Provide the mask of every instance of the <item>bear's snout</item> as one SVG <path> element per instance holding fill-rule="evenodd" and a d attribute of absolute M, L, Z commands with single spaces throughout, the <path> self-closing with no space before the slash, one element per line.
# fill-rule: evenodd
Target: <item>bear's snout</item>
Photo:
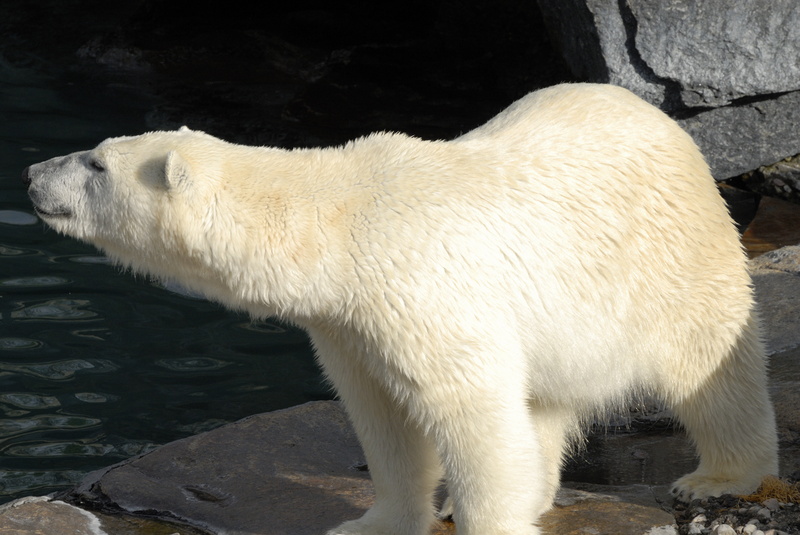
<path fill-rule="evenodd" d="M 21 178 L 27 189 L 28 196 L 32 202 L 36 213 L 41 217 L 62 217 L 71 216 L 74 211 L 74 205 L 76 198 L 77 182 L 81 177 L 71 169 L 71 158 L 58 158 L 26 167 L 21 174 Z"/>
<path fill-rule="evenodd" d="M 30 175 L 30 166 L 27 166 L 22 172 L 21 178 L 23 183 L 26 187 L 30 187 L 32 180 L 31 176 Z"/>

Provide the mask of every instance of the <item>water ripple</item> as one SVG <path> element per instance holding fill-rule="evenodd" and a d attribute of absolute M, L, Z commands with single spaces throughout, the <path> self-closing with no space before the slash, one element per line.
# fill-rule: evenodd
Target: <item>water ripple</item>
<path fill-rule="evenodd" d="M 35 277 L 23 277 L 0 280 L 0 287 L 17 287 L 21 288 L 30 287 L 39 287 L 56 286 L 70 283 L 70 280 L 54 276 L 39 276 Z"/>
<path fill-rule="evenodd" d="M 79 442 L 52 442 L 41 444 L 27 444 L 12 446 L 4 450 L 4 454 L 17 457 L 51 457 L 74 456 L 84 457 L 99 456 L 106 456 L 115 451 L 113 446 L 106 444 L 83 444 Z"/>
<path fill-rule="evenodd" d="M 188 358 L 160 359 L 155 364 L 173 371 L 183 372 L 190 371 L 204 371 L 221 369 L 231 364 L 230 362 L 208 357 L 192 357 Z"/>
<path fill-rule="evenodd" d="M 0 244 L 0 256 L 18 256 L 35 255 L 42 254 L 42 252 L 37 250 L 29 249 L 20 249 L 15 247 L 11 247 L 6 245 Z"/>
<path fill-rule="evenodd" d="M 48 457 L 113 457 L 126 458 L 151 451 L 157 447 L 155 443 L 143 441 L 129 441 L 123 444 L 116 445 L 107 443 L 86 443 L 79 441 L 53 441 L 45 443 L 17 444 L 3 449 L 3 454 L 16 457 L 31 457 L 35 458 Z"/>
<path fill-rule="evenodd" d="M 50 408 L 58 407 L 61 405 L 57 398 L 50 396 L 43 396 L 34 394 L 22 393 L 8 393 L 6 394 L 0 394 L 0 402 L 4 402 L 9 404 L 18 408 L 30 410 Z"/>
<path fill-rule="evenodd" d="M 22 434 L 38 431 L 53 429 L 63 430 L 68 429 L 81 429 L 96 426 L 102 423 L 101 419 L 72 415 L 45 414 L 33 416 L 26 418 L 0 419 L 0 435 L 5 439 Z"/>
<path fill-rule="evenodd" d="M 59 299 L 53 299 L 38 304 L 27 306 L 21 309 L 11 312 L 11 317 L 16 319 L 42 321 L 43 320 L 84 320 L 97 317 L 97 313 L 89 310 L 81 309 L 91 303 L 87 300 Z"/>
<path fill-rule="evenodd" d="M 119 399 L 119 396 L 109 394 L 105 394 L 89 392 L 80 392 L 73 395 L 82 402 L 95 404 L 98 403 L 104 403 L 116 401 Z"/>
<path fill-rule="evenodd" d="M 85 472 L 74 470 L 55 471 L 37 470 L 0 470 L 0 496 L 13 496 L 21 492 L 28 493 L 34 492 L 39 489 L 47 489 L 55 487 L 67 487 L 76 484 L 85 476 Z"/>
<path fill-rule="evenodd" d="M 42 342 L 34 339 L 16 338 L 6 337 L 8 338 L 0 338 L 0 351 L 10 351 L 34 349 L 43 346 Z"/>
<path fill-rule="evenodd" d="M 111 372 L 117 370 L 118 366 L 108 361 L 100 360 L 88 361 L 81 359 L 66 359 L 56 361 L 40 363 L 29 363 L 17 364 L 0 362 L 0 372 L 14 373 L 46 379 L 54 380 L 58 381 L 70 379 L 77 373 L 83 371 L 90 371 L 94 373 L 98 373 Z"/>

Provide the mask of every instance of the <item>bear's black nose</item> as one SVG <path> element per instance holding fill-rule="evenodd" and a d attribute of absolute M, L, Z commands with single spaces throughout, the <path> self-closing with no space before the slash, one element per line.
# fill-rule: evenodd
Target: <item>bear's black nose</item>
<path fill-rule="evenodd" d="M 29 187 L 32 181 L 32 180 L 29 173 L 30 167 L 26 167 L 22 172 L 22 175 L 21 175 L 23 183 L 26 187 Z"/>

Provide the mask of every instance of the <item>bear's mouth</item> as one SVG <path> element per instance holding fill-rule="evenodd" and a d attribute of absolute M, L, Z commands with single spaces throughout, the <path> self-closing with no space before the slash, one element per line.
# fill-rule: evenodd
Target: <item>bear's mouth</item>
<path fill-rule="evenodd" d="M 62 204 L 60 206 L 56 203 L 47 202 L 48 200 L 46 195 L 42 195 L 40 191 L 34 188 L 28 188 L 28 196 L 33 206 L 34 212 L 41 218 L 67 218 L 73 216 L 72 211 Z M 43 205 L 48 205 L 48 207 L 44 209 Z"/>
<path fill-rule="evenodd" d="M 35 205 L 34 206 L 34 212 L 40 217 L 44 219 L 49 218 L 68 218 L 72 216 L 72 213 L 68 211 L 63 209 L 54 211 L 50 210 L 45 210 Z"/>

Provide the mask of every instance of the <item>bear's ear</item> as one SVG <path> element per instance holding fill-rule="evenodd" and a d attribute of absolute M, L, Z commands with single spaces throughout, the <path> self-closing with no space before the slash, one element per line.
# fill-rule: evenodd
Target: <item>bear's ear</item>
<path fill-rule="evenodd" d="M 185 126 L 181 126 L 178 131 L 181 132 L 192 132 L 192 130 L 188 127 L 184 125 Z"/>
<path fill-rule="evenodd" d="M 182 158 L 178 152 L 173 150 L 168 153 L 166 160 L 164 172 L 166 189 L 175 189 L 184 186 L 190 178 L 191 170 L 187 162 Z"/>

